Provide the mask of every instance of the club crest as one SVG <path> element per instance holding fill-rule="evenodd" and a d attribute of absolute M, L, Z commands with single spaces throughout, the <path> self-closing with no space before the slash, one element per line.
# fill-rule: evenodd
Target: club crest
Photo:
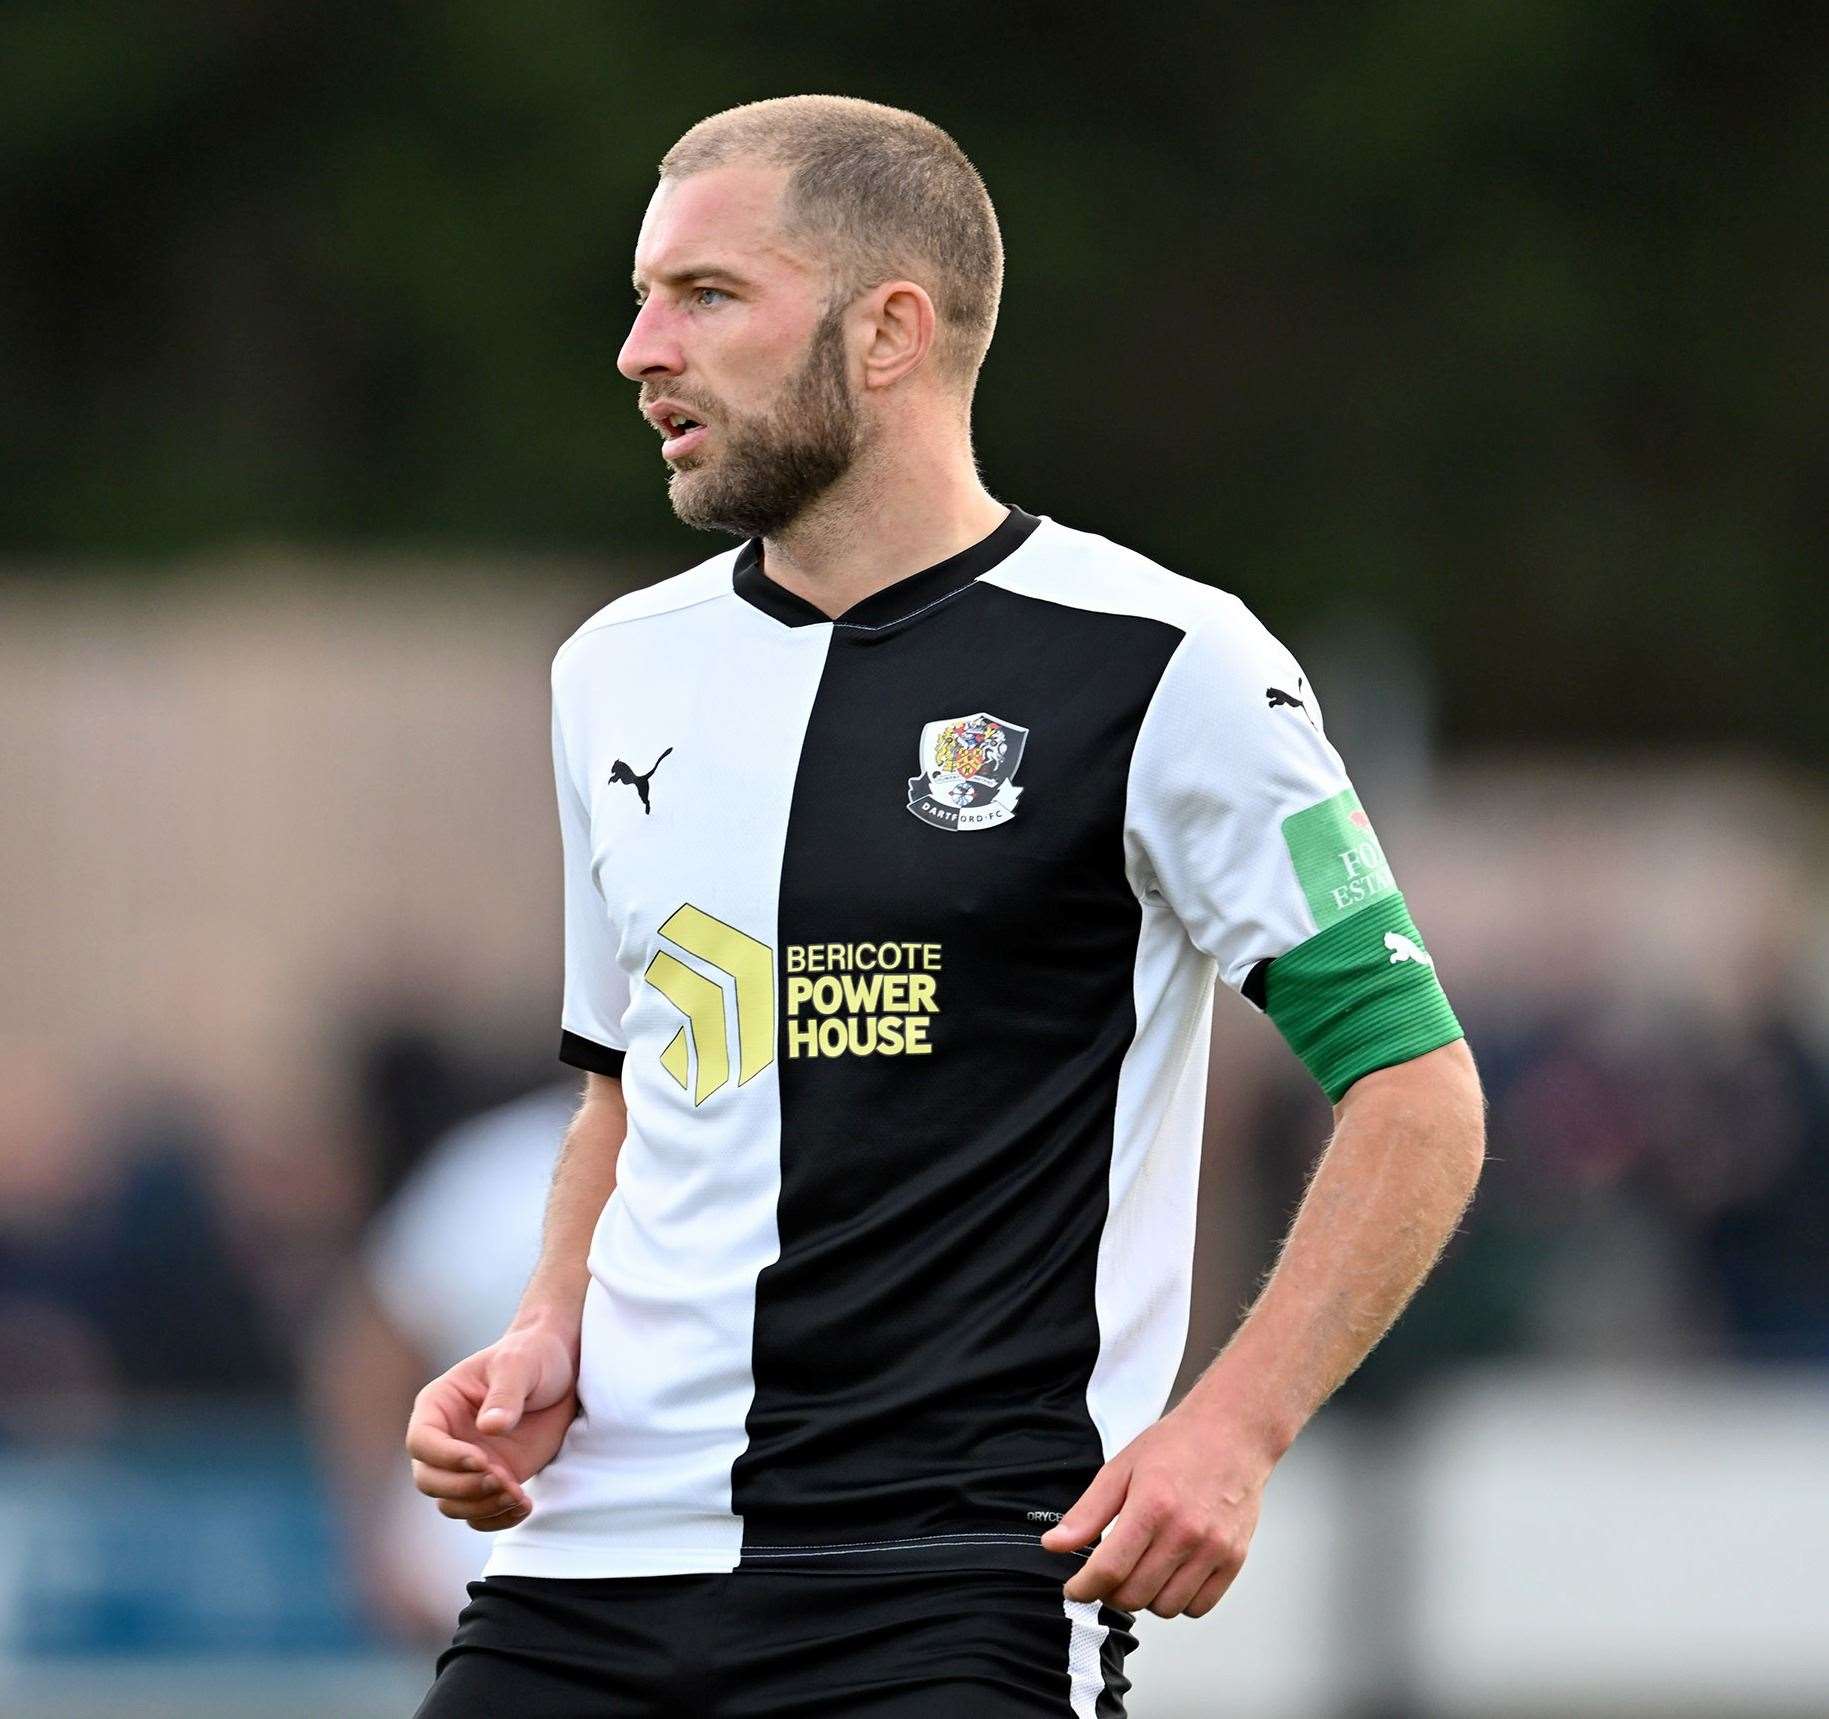
<path fill-rule="evenodd" d="M 981 712 L 973 715 L 930 722 L 923 727 L 919 743 L 919 762 L 923 773 L 909 779 L 909 811 L 934 827 L 951 830 L 986 829 L 1013 818 L 1022 789 L 1012 781 L 1022 758 L 1029 730 Z"/>

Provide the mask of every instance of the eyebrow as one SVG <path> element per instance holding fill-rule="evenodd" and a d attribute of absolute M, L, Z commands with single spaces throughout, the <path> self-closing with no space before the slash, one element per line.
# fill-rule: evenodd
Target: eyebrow
<path fill-rule="evenodd" d="M 728 281 L 735 285 L 745 287 L 754 283 L 726 266 L 706 264 L 663 271 L 657 278 L 659 284 L 670 286 L 684 285 L 692 281 L 707 278 L 715 278 Z M 639 271 L 632 271 L 631 282 L 635 291 L 642 292 L 647 284 Z"/>

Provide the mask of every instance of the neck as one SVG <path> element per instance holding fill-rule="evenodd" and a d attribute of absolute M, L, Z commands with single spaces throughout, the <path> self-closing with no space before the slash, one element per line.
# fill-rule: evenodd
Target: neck
<path fill-rule="evenodd" d="M 962 551 L 992 533 L 1007 515 L 1007 508 L 988 494 L 979 478 L 967 439 L 956 431 L 928 436 L 880 436 L 841 480 L 780 535 L 764 539 L 763 558 L 768 578 L 835 617 L 876 591 Z"/>

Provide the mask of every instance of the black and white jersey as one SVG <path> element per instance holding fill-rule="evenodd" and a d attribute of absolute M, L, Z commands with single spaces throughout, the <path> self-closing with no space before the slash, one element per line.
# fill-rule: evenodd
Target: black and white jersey
<path fill-rule="evenodd" d="M 629 1130 L 590 1253 L 577 1418 L 558 1456 L 529 1486 L 534 1515 L 495 1538 L 488 1573 L 598 1578 L 843 1558 L 912 1565 L 943 1558 L 1059 1571 L 1037 1538 L 1119 1448 L 1162 1413 L 1186 1340 L 1210 1017 L 1216 977 L 1266 1009 L 1332 1097 L 1362 1074 L 1456 1039 L 1460 1030 L 1298 666 L 1238 600 L 1091 534 L 1016 509 L 978 545 L 870 595 L 834 621 L 769 578 L 755 540 L 606 606 L 564 643 L 553 664 L 553 744 L 563 840 L 566 953 L 561 1056 L 623 1082 Z"/>

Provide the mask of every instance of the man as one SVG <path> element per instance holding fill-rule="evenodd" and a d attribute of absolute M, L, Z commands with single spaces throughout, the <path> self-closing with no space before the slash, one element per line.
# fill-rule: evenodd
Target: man
<path fill-rule="evenodd" d="M 1483 1151 L 1479 1089 L 1454 1016 L 1296 663 L 1235 599 L 1094 536 L 992 500 L 973 465 L 969 403 L 998 307 L 1002 247 L 984 185 L 950 138 L 917 116 L 839 97 L 796 97 L 733 109 L 696 125 L 665 158 L 634 256 L 638 314 L 618 362 L 659 431 L 677 515 L 743 543 L 593 615 L 554 659 L 553 739 L 565 860 L 566 971 L 561 1054 L 587 1081 L 553 1181 L 541 1260 L 507 1335 L 422 1391 L 406 1438 L 419 1488 L 497 1541 L 422 1715 L 1120 1715 L 1134 1610 L 1203 1616 L 1241 1566 L 1270 1468 L 1424 1277 L 1472 1193 Z M 1185 1339 L 1208 1027 L 1216 975 L 1269 1013 L 1336 1103 L 1338 1127 L 1268 1286 L 1223 1355 L 1165 1415 Z"/>

